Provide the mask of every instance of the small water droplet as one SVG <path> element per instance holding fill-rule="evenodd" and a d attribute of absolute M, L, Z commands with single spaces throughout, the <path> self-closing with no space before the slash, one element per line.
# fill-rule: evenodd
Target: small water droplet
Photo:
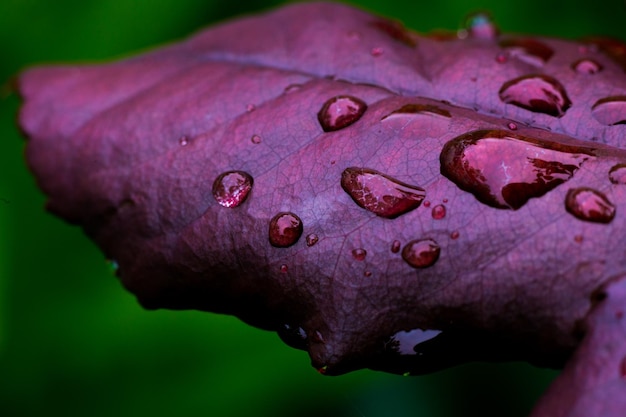
<path fill-rule="evenodd" d="M 507 125 L 507 126 L 509 129 L 514 131 L 517 130 L 517 124 L 512 122 L 509 122 Z"/>
<path fill-rule="evenodd" d="M 468 15 L 465 20 L 464 27 L 470 37 L 474 38 L 492 40 L 496 39 L 499 34 L 499 30 L 489 13 L 485 11 L 478 11 Z"/>
<path fill-rule="evenodd" d="M 534 112 L 543 113 L 556 117 L 560 117 L 564 115 L 567 110 L 571 106 L 571 102 L 563 86 L 554 78 L 546 75 L 536 74 L 519 77 L 504 83 L 499 92 L 500 99 L 505 103 L 514 105 Z"/>
<path fill-rule="evenodd" d="M 179 142 L 180 146 L 187 146 L 189 142 L 189 138 L 188 140 L 187 136 L 183 136 L 179 138 Z"/>
<path fill-rule="evenodd" d="M 318 242 L 319 238 L 317 234 L 311 233 L 306 236 L 306 245 L 310 247 L 314 245 Z"/>
<path fill-rule="evenodd" d="M 497 52 L 495 59 L 497 63 L 502 64 L 508 62 L 509 57 L 508 53 L 504 52 L 499 52 L 498 54 Z"/>
<path fill-rule="evenodd" d="M 440 155 L 441 173 L 453 182 L 461 189 L 470 192 L 480 201 L 492 207 L 519 210 L 529 199 L 540 197 L 571 178 L 592 152 L 588 149 L 576 146 L 544 141 L 502 130 L 477 130 L 457 137 L 446 143 Z"/>
<path fill-rule="evenodd" d="M 438 259 L 440 255 L 440 247 L 437 242 L 429 238 L 421 239 L 411 241 L 402 249 L 402 258 L 411 266 L 415 268 L 424 268 L 432 266 Z"/>
<path fill-rule="evenodd" d="M 352 250 L 352 255 L 354 258 L 355 259 L 359 261 L 363 261 L 366 257 L 367 253 L 365 249 L 361 248 L 357 248 Z"/>
<path fill-rule="evenodd" d="M 565 199 L 566 210 L 579 219 L 599 223 L 610 223 L 613 219 L 615 215 L 615 207 L 603 193 L 593 189 L 585 187 L 569 189 Z"/>
<path fill-rule="evenodd" d="M 341 185 L 344 190 L 354 201 L 359 206 L 381 217 L 388 218 L 395 218 L 416 208 L 420 205 L 425 196 L 425 192 L 422 188 L 404 183 L 372 169 L 365 168 L 349 167 L 342 172 Z"/>
<path fill-rule="evenodd" d="M 581 235 L 575 235 L 574 237 L 574 241 L 577 243 L 582 243 L 584 239 L 585 238 Z"/>
<path fill-rule="evenodd" d="M 398 253 L 400 249 L 401 245 L 401 242 L 398 240 L 394 240 L 392 243 L 391 248 L 391 252 L 394 253 Z"/>
<path fill-rule="evenodd" d="M 296 326 L 289 324 L 284 324 L 278 328 L 277 333 L 281 340 L 290 347 L 302 350 L 307 350 L 308 346 L 308 341 L 306 333 L 302 327 Z"/>
<path fill-rule="evenodd" d="M 253 104 L 247 104 L 246 109 L 247 112 L 251 112 L 255 110 L 256 108 L 257 107 Z"/>
<path fill-rule="evenodd" d="M 280 272 L 283 273 L 287 273 L 288 271 L 288 265 L 284 264 L 281 264 L 280 267 Z"/>
<path fill-rule="evenodd" d="M 442 201 L 444 203 L 448 203 L 449 199 L 448 201 L 448 198 L 443 198 Z"/>
<path fill-rule="evenodd" d="M 450 112 L 434 105 L 426 104 L 406 104 L 381 118 L 381 121 L 391 117 L 396 116 L 418 114 L 424 114 L 446 118 L 451 118 Z"/>
<path fill-rule="evenodd" d="M 551 58 L 554 53 L 553 49 L 544 43 L 528 38 L 515 38 L 511 39 L 506 39 L 499 42 L 500 47 L 504 48 L 509 56 L 531 65 L 538 67 L 542 66 Z"/>
<path fill-rule="evenodd" d="M 432 218 L 436 220 L 440 220 L 446 217 L 446 208 L 444 205 L 440 204 L 435 206 L 432 209 Z"/>
<path fill-rule="evenodd" d="M 370 54 L 374 57 L 379 57 L 384 53 L 384 49 L 382 47 L 376 46 L 378 47 L 373 47 L 370 52 Z"/>
<path fill-rule="evenodd" d="M 293 213 L 287 212 L 280 212 L 271 219 L 269 226 L 269 239 L 272 246 L 283 248 L 294 245 L 299 239 L 303 231 L 303 225 L 301 219 Z"/>
<path fill-rule="evenodd" d="M 311 338 L 313 342 L 325 344 L 326 343 L 325 338 L 324 338 L 322 333 L 318 330 L 314 330 L 316 331 L 313 333 Z"/>
<path fill-rule="evenodd" d="M 290 94 L 295 92 L 301 89 L 303 85 L 296 83 L 295 84 L 291 84 L 284 88 L 284 94 Z"/>
<path fill-rule="evenodd" d="M 253 186 L 253 179 L 248 173 L 241 171 L 228 171 L 219 175 L 215 180 L 213 184 L 212 191 L 213 196 L 218 203 L 224 207 L 233 208 L 242 204 L 247 198 Z"/>
<path fill-rule="evenodd" d="M 583 58 L 576 61 L 572 63 L 571 68 L 578 73 L 583 74 L 589 75 L 598 73 L 603 69 L 602 65 L 596 61 L 592 59 L 587 58 Z"/>
<path fill-rule="evenodd" d="M 450 233 L 450 238 L 454 240 L 458 239 L 460 235 L 459 231 L 455 230 Z"/>
<path fill-rule="evenodd" d="M 416 47 L 416 42 L 411 36 L 400 22 L 388 20 L 389 19 L 381 19 L 369 23 L 369 25 L 379 30 L 388 35 L 393 39 L 411 47 Z"/>
<path fill-rule="evenodd" d="M 611 96 L 598 100 L 592 107 L 592 116 L 600 123 L 609 126 L 620 124 L 626 124 L 626 96 Z"/>
<path fill-rule="evenodd" d="M 385 343 L 385 349 L 388 351 L 394 352 L 400 355 L 416 355 L 415 347 L 420 344 L 434 338 L 442 332 L 438 330 L 429 330 L 415 329 L 408 331 L 402 331 L 398 332 L 389 338 Z"/>
<path fill-rule="evenodd" d="M 425 200 L 427 201 L 424 201 L 423 205 L 425 208 L 429 208 L 431 206 L 431 202 L 429 200 Z"/>
<path fill-rule="evenodd" d="M 626 163 L 622 163 L 614 166 L 610 169 L 609 174 L 609 179 L 611 183 L 616 184 L 626 184 Z"/>
<path fill-rule="evenodd" d="M 262 138 L 259 135 L 255 134 L 251 136 L 251 142 L 254 144 L 260 144 L 262 142 Z"/>
<path fill-rule="evenodd" d="M 359 120 L 366 110 L 367 106 L 365 102 L 355 97 L 345 95 L 334 97 L 326 101 L 318 113 L 318 120 L 323 130 L 327 132 L 339 130 L 348 126 Z"/>
<path fill-rule="evenodd" d="M 365 271 L 364 274 L 365 277 L 371 277 L 372 273 L 371 271 Z"/>

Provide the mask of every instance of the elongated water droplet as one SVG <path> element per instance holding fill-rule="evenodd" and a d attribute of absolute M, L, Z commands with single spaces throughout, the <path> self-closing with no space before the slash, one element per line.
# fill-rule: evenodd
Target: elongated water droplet
<path fill-rule="evenodd" d="M 499 34 L 499 30 L 489 13 L 485 11 L 480 11 L 469 14 L 466 18 L 464 26 L 468 36 L 474 38 L 492 40 L 496 39 Z"/>
<path fill-rule="evenodd" d="M 319 238 L 317 234 L 311 233 L 306 236 L 306 245 L 310 247 L 314 245 L 318 242 Z"/>
<path fill-rule="evenodd" d="M 592 116 L 600 123 L 609 126 L 620 124 L 626 124 L 626 96 L 611 96 L 598 100 L 592 107 Z"/>
<path fill-rule="evenodd" d="M 391 336 L 385 344 L 385 350 L 391 351 L 400 355 L 416 355 L 417 353 L 415 349 L 416 346 L 439 335 L 442 331 L 438 330 L 429 330 L 415 329 L 408 331 L 401 331 Z"/>
<path fill-rule="evenodd" d="M 318 121 L 325 132 L 335 131 L 344 128 L 354 123 L 359 120 L 366 110 L 367 106 L 365 102 L 355 97 L 344 95 L 346 96 L 336 96 L 326 101 L 318 113 Z"/>
<path fill-rule="evenodd" d="M 470 192 L 480 201 L 492 207 L 517 210 L 522 207 L 529 199 L 542 196 L 559 185 L 571 178 L 591 153 L 589 149 L 576 146 L 544 141 L 501 130 L 478 130 L 457 137 L 446 143 L 440 155 L 441 173 L 453 182 L 461 189 Z"/>
<path fill-rule="evenodd" d="M 228 171 L 219 175 L 213 183 L 212 192 L 215 199 L 219 204 L 225 207 L 233 208 L 242 204 L 247 198 L 253 186 L 253 179 L 248 173 L 241 171 Z"/>
<path fill-rule="evenodd" d="M 271 219 L 269 226 L 269 239 L 272 246 L 279 247 L 288 247 L 294 245 L 299 239 L 303 231 L 303 225 L 301 219 L 293 213 L 287 212 L 280 212 Z"/>
<path fill-rule="evenodd" d="M 426 104 L 406 104 L 381 118 L 381 121 L 387 119 L 391 117 L 396 116 L 419 114 L 425 114 L 429 115 L 442 117 L 447 118 L 451 118 L 450 112 L 434 105 Z"/>
<path fill-rule="evenodd" d="M 251 137 L 251 142 L 254 144 L 260 144 L 262 142 L 262 138 L 259 135 L 255 134 Z"/>
<path fill-rule="evenodd" d="M 381 217 L 390 218 L 395 218 L 416 208 L 420 205 L 425 196 L 425 192 L 422 188 L 404 183 L 372 169 L 351 167 L 342 171 L 341 186 L 359 206 Z"/>
<path fill-rule="evenodd" d="M 514 105 L 534 112 L 543 113 L 556 117 L 560 117 L 564 115 L 567 110 L 571 106 L 571 102 L 563 86 L 555 79 L 547 75 L 535 74 L 516 78 L 503 84 L 499 92 L 500 99 L 505 103 Z"/>
<path fill-rule="evenodd" d="M 551 58 L 554 53 L 553 49 L 541 42 L 527 38 L 514 38 L 512 39 L 506 39 L 499 42 L 500 47 L 504 48 L 508 56 L 512 57 L 528 64 L 538 67 L 542 66 Z"/>
<path fill-rule="evenodd" d="M 424 268 L 432 266 L 438 259 L 440 255 L 440 247 L 437 242 L 429 238 L 421 239 L 411 241 L 402 249 L 402 258 L 411 266 L 415 268 Z"/>
<path fill-rule="evenodd" d="M 612 184 L 626 184 L 626 163 L 621 163 L 623 164 L 618 164 L 612 167 L 609 172 L 609 178 Z"/>
<path fill-rule="evenodd" d="M 303 350 L 307 350 L 308 346 L 308 340 L 307 335 L 303 328 L 301 327 L 289 324 L 284 324 L 278 328 L 277 333 L 278 335 L 284 343 L 293 348 Z"/>
<path fill-rule="evenodd" d="M 366 257 L 367 253 L 365 249 L 361 248 L 357 248 L 352 250 L 352 255 L 354 258 L 355 259 L 359 261 L 363 261 Z"/>
<path fill-rule="evenodd" d="M 394 240 L 392 243 L 391 248 L 391 252 L 394 253 L 398 253 L 400 249 L 401 245 L 401 242 L 398 240 Z"/>
<path fill-rule="evenodd" d="M 613 219 L 615 215 L 615 207 L 602 192 L 586 187 L 581 187 L 568 190 L 565 200 L 566 210 L 579 219 L 599 223 L 610 223 Z"/>
<path fill-rule="evenodd" d="M 444 205 L 440 204 L 435 206 L 434 206 L 431 213 L 433 219 L 438 220 L 445 218 L 446 214 L 446 208 Z"/>
<path fill-rule="evenodd" d="M 588 75 L 595 74 L 601 71 L 603 68 L 601 64 L 594 60 L 589 58 L 584 58 L 576 61 L 572 63 L 571 68 L 578 73 Z"/>
<path fill-rule="evenodd" d="M 369 25 L 388 35 L 393 39 L 411 47 L 415 47 L 417 42 L 413 39 L 408 31 L 404 27 L 400 22 L 388 20 L 389 19 L 380 19 L 375 21 L 370 22 Z"/>

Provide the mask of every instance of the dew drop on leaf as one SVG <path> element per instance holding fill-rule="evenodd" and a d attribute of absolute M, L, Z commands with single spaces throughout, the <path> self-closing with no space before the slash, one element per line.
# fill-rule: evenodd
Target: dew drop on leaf
<path fill-rule="evenodd" d="M 469 14 L 465 19 L 464 26 L 468 36 L 472 38 L 491 40 L 496 39 L 499 34 L 499 30 L 489 13 L 484 11 L 480 11 Z"/>
<path fill-rule="evenodd" d="M 438 259 L 440 254 L 440 247 L 437 242 L 429 238 L 421 239 L 411 241 L 402 249 L 402 258 L 411 266 L 415 268 L 424 268 L 432 266 Z"/>
<path fill-rule="evenodd" d="M 609 170 L 609 179 L 611 183 L 616 184 L 626 184 L 626 163 L 622 163 L 614 166 Z"/>
<path fill-rule="evenodd" d="M 246 109 L 247 112 L 251 112 L 255 110 L 256 108 L 257 107 L 253 104 L 247 104 Z"/>
<path fill-rule="evenodd" d="M 280 269 L 281 274 L 282 273 L 287 273 L 288 271 L 288 265 L 284 264 L 281 264 L 279 269 Z"/>
<path fill-rule="evenodd" d="M 446 214 L 446 208 L 443 204 L 438 204 L 432 208 L 431 214 L 433 219 L 438 220 L 445 218 Z"/>
<path fill-rule="evenodd" d="M 613 219 L 615 215 L 615 207 L 603 193 L 593 189 L 585 187 L 569 189 L 565 199 L 566 210 L 579 219 L 599 223 L 610 223 Z"/>
<path fill-rule="evenodd" d="M 394 253 L 398 253 L 400 249 L 401 245 L 401 242 L 398 240 L 394 240 L 392 243 L 391 248 L 391 252 Z"/>
<path fill-rule="evenodd" d="M 251 142 L 254 144 L 260 144 L 262 142 L 262 138 L 259 135 L 255 134 L 251 137 Z"/>
<path fill-rule="evenodd" d="M 301 89 L 303 85 L 295 83 L 297 84 L 291 84 L 286 87 L 285 88 L 283 92 L 285 93 L 283 94 L 290 94 L 295 92 Z"/>
<path fill-rule="evenodd" d="M 291 212 L 280 212 L 271 219 L 269 226 L 269 240 L 272 246 L 279 247 L 288 247 L 294 245 L 299 239 L 303 231 L 303 225 L 301 219 Z"/>
<path fill-rule="evenodd" d="M 278 335 L 284 343 L 293 348 L 303 350 L 307 350 L 308 346 L 307 334 L 302 327 L 296 326 L 289 324 L 282 324 L 277 331 Z"/>
<path fill-rule="evenodd" d="M 364 276 L 367 277 L 371 277 L 372 273 L 372 272 L 368 270 L 369 271 L 364 271 Z"/>
<path fill-rule="evenodd" d="M 609 126 L 620 124 L 626 124 L 626 96 L 613 96 L 600 99 L 592 106 L 592 116 L 600 123 Z"/>
<path fill-rule="evenodd" d="M 575 71 L 580 74 L 591 75 L 600 72 L 603 68 L 601 64 L 594 60 L 589 58 L 584 58 L 576 61 L 572 63 L 571 68 Z"/>
<path fill-rule="evenodd" d="M 574 241 L 577 243 L 582 243 L 584 241 L 584 237 L 581 235 L 575 235 L 574 237 Z"/>
<path fill-rule="evenodd" d="M 327 132 L 339 130 L 348 126 L 359 120 L 366 110 L 367 106 L 365 102 L 355 97 L 345 95 L 334 97 L 326 101 L 318 113 L 318 120 L 323 130 Z"/>
<path fill-rule="evenodd" d="M 351 167 L 342 171 L 341 186 L 357 205 L 381 217 L 390 218 L 395 218 L 416 208 L 420 205 L 425 196 L 425 192 L 422 188 L 404 183 L 372 169 Z"/>
<path fill-rule="evenodd" d="M 306 245 L 310 247 L 314 245 L 318 242 L 319 238 L 317 234 L 311 233 L 306 236 Z"/>
<path fill-rule="evenodd" d="M 513 122 L 509 122 L 507 125 L 508 128 L 513 131 L 517 130 L 517 124 Z"/>
<path fill-rule="evenodd" d="M 507 62 L 509 58 L 507 53 L 505 52 L 499 52 L 498 54 L 497 52 L 495 59 L 497 63 L 502 64 L 506 63 Z"/>
<path fill-rule="evenodd" d="M 354 258 L 355 259 L 359 261 L 363 261 L 366 257 L 367 253 L 365 249 L 361 248 L 357 248 L 352 250 L 352 255 Z"/>
<path fill-rule="evenodd" d="M 456 230 L 450 233 L 450 238 L 454 240 L 458 239 L 460 235 L 460 232 Z"/>
<path fill-rule="evenodd" d="M 571 178 L 589 156 L 589 150 L 576 146 L 547 142 L 503 130 L 477 130 L 456 137 L 445 144 L 440 155 L 441 173 L 463 190 L 471 193 L 480 201 L 492 207 L 515 210 L 521 208 L 529 199 L 540 197 Z"/>
<path fill-rule="evenodd" d="M 384 53 L 384 49 L 381 47 L 373 47 L 370 52 L 370 54 L 374 57 L 379 57 Z"/>
<path fill-rule="evenodd" d="M 225 207 L 232 208 L 239 206 L 246 200 L 253 186 L 253 179 L 248 173 L 241 171 L 228 171 L 219 175 L 213 183 L 212 192 L 215 199 L 219 204 Z"/>
<path fill-rule="evenodd" d="M 179 145 L 182 146 L 187 146 L 189 142 L 187 136 L 181 136 L 179 139 Z"/>
<path fill-rule="evenodd" d="M 553 49 L 544 43 L 528 38 L 513 38 L 511 39 L 506 39 L 499 42 L 500 47 L 504 48 L 508 56 L 519 60 L 533 66 L 538 67 L 542 66 L 551 58 L 554 53 Z"/>
<path fill-rule="evenodd" d="M 567 110 L 571 106 L 571 102 L 563 86 L 554 78 L 546 75 L 536 74 L 519 77 L 504 83 L 499 92 L 500 99 L 505 103 L 514 105 L 534 112 L 547 114 L 556 117 L 560 117 L 564 115 Z"/>

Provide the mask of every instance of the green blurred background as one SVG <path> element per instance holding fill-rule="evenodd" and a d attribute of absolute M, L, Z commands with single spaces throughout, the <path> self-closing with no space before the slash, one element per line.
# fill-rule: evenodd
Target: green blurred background
<path fill-rule="evenodd" d="M 417 416 L 524 416 L 557 373 L 521 364 L 471 364 L 431 375 L 407 378 L 362 370 L 342 377 L 322 377 L 311 368 L 306 354 L 286 347 L 274 334 L 251 328 L 231 317 L 196 312 L 144 311 L 114 278 L 102 255 L 78 228 L 71 227 L 43 211 L 44 197 L 37 189 L 23 162 L 23 143 L 14 122 L 19 100 L 5 83 L 0 90 L 0 416 L 7 416 L 194 416 L 346 416 L 350 417 Z M 182 37 L 213 22 L 275 6 L 283 1 L 85 0 L 4 0 L 0 1 L 0 86 L 23 67 L 37 63 L 111 59 Z M 623 1 L 589 1 L 503 0 L 420 2 L 388 0 L 355 2 L 366 9 L 404 21 L 407 26 L 422 32 L 437 28 L 456 29 L 469 10 L 490 10 L 504 30 L 574 38 L 598 33 L 626 39 L 626 8 Z"/>

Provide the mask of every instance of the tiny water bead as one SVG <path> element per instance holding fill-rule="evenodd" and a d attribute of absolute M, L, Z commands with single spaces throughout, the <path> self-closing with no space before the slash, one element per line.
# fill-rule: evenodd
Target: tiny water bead
<path fill-rule="evenodd" d="M 279 268 L 281 273 L 287 273 L 288 271 L 288 265 L 284 264 L 281 264 Z"/>
<path fill-rule="evenodd" d="M 269 240 L 272 246 L 282 248 L 292 246 L 298 241 L 302 234 L 303 230 L 303 224 L 300 218 L 292 212 L 279 212 L 270 220 L 269 227 Z"/>
<path fill-rule="evenodd" d="M 498 52 L 495 57 L 495 61 L 500 64 L 504 64 L 504 63 L 508 62 L 509 57 L 508 53 L 504 52 Z"/>
<path fill-rule="evenodd" d="M 278 328 L 277 333 L 281 340 L 289 346 L 293 348 L 303 350 L 307 350 L 308 346 L 308 339 L 305 330 L 301 327 L 295 325 L 289 324 L 284 324 Z"/>
<path fill-rule="evenodd" d="M 460 235 L 460 232 L 457 230 L 450 232 L 450 238 L 454 240 L 458 239 Z"/>
<path fill-rule="evenodd" d="M 318 120 L 323 130 L 327 132 L 334 131 L 344 128 L 354 123 L 359 120 L 367 109 L 367 104 L 358 98 L 346 95 L 341 95 L 332 98 L 326 101 L 318 113 Z"/>
<path fill-rule="evenodd" d="M 179 145 L 182 146 L 187 146 L 189 142 L 189 138 L 188 140 L 187 136 L 181 136 L 179 139 Z"/>
<path fill-rule="evenodd" d="M 392 243 L 391 248 L 391 252 L 394 253 L 398 253 L 400 250 L 401 246 L 401 242 L 398 240 L 394 240 Z"/>
<path fill-rule="evenodd" d="M 412 268 L 424 268 L 432 266 L 438 259 L 440 255 L 440 247 L 437 242 L 429 238 L 421 239 L 411 241 L 402 249 L 402 257 Z"/>
<path fill-rule="evenodd" d="M 626 184 L 626 163 L 622 163 L 614 166 L 610 169 L 609 174 L 609 179 L 611 183 L 616 184 Z"/>
<path fill-rule="evenodd" d="M 509 122 L 507 125 L 508 128 L 513 131 L 517 130 L 517 124 L 513 122 Z"/>
<path fill-rule="evenodd" d="M 261 136 L 255 134 L 251 136 L 251 142 L 254 144 L 259 144 L 263 141 L 262 140 Z"/>
<path fill-rule="evenodd" d="M 319 238 L 317 234 L 311 233 L 306 236 L 306 244 L 309 248 L 310 247 L 314 245 L 318 242 Z"/>
<path fill-rule="evenodd" d="M 451 113 L 448 111 L 434 105 L 426 104 L 406 104 L 381 118 L 381 122 L 391 117 L 396 116 L 416 114 L 423 114 L 443 117 L 446 118 L 451 118 Z"/>
<path fill-rule="evenodd" d="M 505 39 L 499 42 L 499 46 L 504 49 L 508 57 L 511 57 L 528 64 L 537 67 L 543 66 L 554 54 L 554 50 L 550 47 L 542 42 L 528 38 L 511 38 L 509 39 Z"/>
<path fill-rule="evenodd" d="M 416 329 L 408 331 L 402 331 L 398 332 L 389 338 L 385 344 L 385 350 L 391 351 L 400 355 L 416 355 L 417 353 L 415 347 L 421 343 L 432 339 L 440 334 L 441 330 L 429 330 Z"/>
<path fill-rule="evenodd" d="M 464 27 L 469 37 L 479 39 L 493 40 L 497 38 L 499 34 L 499 29 L 494 22 L 490 14 L 484 11 L 479 11 L 468 15 L 465 20 Z"/>
<path fill-rule="evenodd" d="M 352 254 L 353 258 L 359 261 L 363 261 L 366 257 L 367 253 L 365 249 L 361 248 L 356 248 L 352 250 Z"/>
<path fill-rule="evenodd" d="M 247 104 L 246 106 L 246 110 L 247 112 L 251 112 L 255 110 L 256 108 L 257 107 L 253 104 Z"/>
<path fill-rule="evenodd" d="M 620 124 L 626 124 L 626 96 L 613 96 L 600 99 L 592 106 L 592 116 L 601 124 L 609 126 Z"/>
<path fill-rule="evenodd" d="M 213 196 L 218 203 L 224 207 L 233 208 L 242 204 L 247 198 L 253 186 L 253 177 L 244 171 L 228 171 L 219 175 L 215 180 L 213 184 L 212 191 Z"/>
<path fill-rule="evenodd" d="M 538 74 L 532 74 L 519 77 L 504 83 L 499 92 L 499 96 L 502 101 L 507 104 L 511 104 L 534 112 L 547 114 L 556 117 L 562 117 L 572 104 L 563 86 L 554 78 L 546 75 Z"/>
<path fill-rule="evenodd" d="M 441 173 L 463 190 L 471 193 L 481 202 L 495 208 L 518 210 L 530 199 L 540 197 L 571 178 L 589 156 L 590 150 L 586 148 L 544 141 L 503 130 L 477 130 L 456 137 L 445 144 L 440 155 Z"/>
<path fill-rule="evenodd" d="M 572 63 L 571 68 L 575 71 L 580 74 L 590 75 L 595 74 L 603 70 L 603 66 L 596 61 L 592 59 L 587 58 L 583 58 L 576 61 Z"/>
<path fill-rule="evenodd" d="M 565 199 L 566 210 L 577 218 L 586 221 L 598 223 L 610 223 L 613 219 L 616 211 L 615 207 L 604 194 L 591 188 L 583 187 L 569 189 Z"/>
<path fill-rule="evenodd" d="M 438 220 L 445 218 L 446 214 L 446 208 L 444 205 L 440 204 L 433 207 L 431 213 L 433 219 Z"/>
<path fill-rule="evenodd" d="M 407 184 L 373 169 L 353 167 L 349 167 L 343 171 L 341 179 L 341 186 L 357 205 L 381 217 L 392 219 L 419 207 L 425 196 L 425 190 L 419 187 Z"/>
<path fill-rule="evenodd" d="M 373 47 L 370 52 L 370 53 L 373 57 L 377 57 L 381 56 L 384 52 L 384 50 L 382 47 L 378 46 L 377 47 Z"/>

